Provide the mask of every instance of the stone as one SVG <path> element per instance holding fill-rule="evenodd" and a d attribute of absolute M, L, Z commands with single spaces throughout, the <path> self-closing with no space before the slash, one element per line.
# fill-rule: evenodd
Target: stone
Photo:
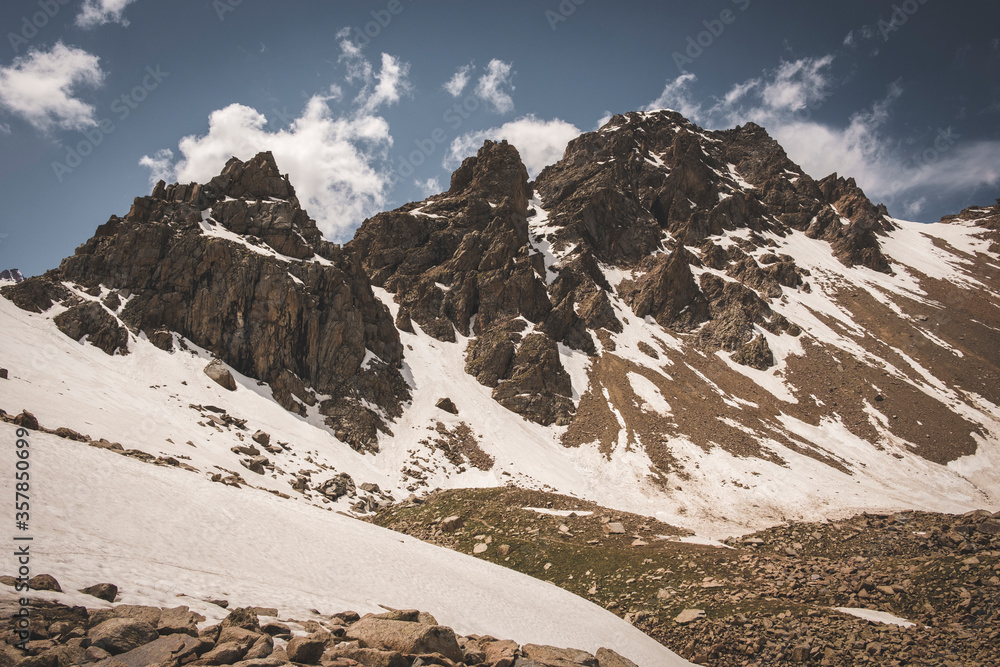
<path fill-rule="evenodd" d="M 619 522 L 609 522 L 602 525 L 603 530 L 608 534 L 625 534 L 626 532 L 625 528 L 623 524 Z"/>
<path fill-rule="evenodd" d="M 168 329 L 161 328 L 149 333 L 147 337 L 154 346 L 166 352 L 172 352 L 174 348 L 174 339 L 173 335 Z"/>
<path fill-rule="evenodd" d="M 686 624 L 697 620 L 703 617 L 706 613 L 702 610 L 696 609 L 685 609 L 674 618 L 674 621 L 679 624 Z"/>
<path fill-rule="evenodd" d="M 314 664 L 318 663 L 326 647 L 325 643 L 320 639 L 309 637 L 293 637 L 285 647 L 285 651 L 289 659 L 293 662 L 304 664 Z"/>
<path fill-rule="evenodd" d="M 559 648 L 547 645 L 525 644 L 521 649 L 523 656 L 528 659 L 549 667 L 600 667 L 595 656 L 587 652 L 575 649 Z"/>
<path fill-rule="evenodd" d="M 159 624 L 162 613 L 160 608 L 151 606 L 122 604 L 113 608 L 113 617 L 122 618 L 128 618 L 140 620 L 156 628 Z"/>
<path fill-rule="evenodd" d="M 206 366 L 204 370 L 205 374 L 209 376 L 213 381 L 229 391 L 235 391 L 237 387 L 236 382 L 231 373 L 222 360 L 215 359 Z"/>
<path fill-rule="evenodd" d="M 464 520 L 459 516 L 455 515 L 444 518 L 439 524 L 440 529 L 445 532 L 453 532 L 458 529 L 464 524 Z"/>
<path fill-rule="evenodd" d="M 464 657 L 458 645 L 456 635 L 452 629 L 444 626 L 434 626 L 417 623 L 379 619 L 367 616 L 349 627 L 346 633 L 346 637 L 364 642 L 367 646 L 386 650 L 397 651 L 404 654 L 438 653 L 455 662 L 461 662 Z"/>
<path fill-rule="evenodd" d="M 341 644 L 334 647 L 329 655 L 339 658 L 350 660 L 365 667 L 410 667 L 410 662 L 397 651 L 389 651 L 371 648 L 362 648 Z M 323 667 L 328 667 L 325 662 Z"/>
<path fill-rule="evenodd" d="M 39 430 L 39 423 L 33 414 L 23 409 L 22 412 L 14 417 L 12 421 L 13 424 L 20 427 L 31 430 Z"/>
<path fill-rule="evenodd" d="M 270 444 L 270 435 L 262 430 L 258 430 L 251 436 L 253 441 L 263 446 L 266 446 Z"/>
<path fill-rule="evenodd" d="M 203 651 L 209 647 L 206 643 L 194 637 L 186 635 L 173 635 L 162 637 L 122 654 L 118 655 L 115 659 L 128 667 L 142 667 L 159 664 L 177 665 L 189 661 L 195 657 L 199 651 Z"/>
<path fill-rule="evenodd" d="M 254 608 L 248 607 L 233 609 L 220 624 L 220 628 L 224 629 L 228 627 L 237 627 L 254 632 L 260 632 L 260 627 L 258 618 Z"/>
<path fill-rule="evenodd" d="M 4 379 L 4 380 L 8 379 L 8 369 L 4 368 L 0 368 L 0 379 Z"/>
<path fill-rule="evenodd" d="M 479 543 L 474 546 L 473 551 L 474 554 L 480 554 L 485 553 L 488 549 L 488 545 L 484 543 Z"/>
<path fill-rule="evenodd" d="M 268 657 L 273 653 L 274 643 L 272 638 L 266 634 L 258 637 L 251 647 L 247 651 L 243 658 L 245 660 L 263 659 Z"/>
<path fill-rule="evenodd" d="M 437 408 L 454 415 L 458 415 L 458 410 L 453 401 L 449 398 L 442 398 L 437 401 L 435 405 Z"/>
<path fill-rule="evenodd" d="M 353 497 L 356 493 L 356 486 L 351 476 L 347 473 L 341 473 L 317 485 L 315 489 L 317 492 L 331 500 L 336 500 L 343 496 L 347 495 Z"/>
<path fill-rule="evenodd" d="M 218 644 L 208 652 L 201 656 L 201 661 L 209 665 L 225 665 L 232 664 L 242 659 L 246 653 L 248 649 L 235 642 L 227 642 Z"/>
<path fill-rule="evenodd" d="M 39 574 L 29 579 L 28 583 L 30 590 L 46 591 L 63 592 L 61 587 L 55 578 L 48 574 Z"/>
<path fill-rule="evenodd" d="M 92 645 L 103 649 L 112 655 L 126 653 L 138 647 L 156 640 L 159 636 L 153 626 L 138 619 L 117 617 L 109 619 L 90 629 L 88 635 Z"/>
<path fill-rule="evenodd" d="M 194 636 L 198 635 L 197 623 L 200 616 L 193 612 L 186 606 L 179 606 L 174 608 L 164 608 L 161 613 L 158 625 L 157 630 L 160 635 L 178 634 L 184 634 Z"/>
<path fill-rule="evenodd" d="M 630 660 L 610 649 L 601 647 L 595 654 L 599 667 L 638 667 L 638 665 Z"/>

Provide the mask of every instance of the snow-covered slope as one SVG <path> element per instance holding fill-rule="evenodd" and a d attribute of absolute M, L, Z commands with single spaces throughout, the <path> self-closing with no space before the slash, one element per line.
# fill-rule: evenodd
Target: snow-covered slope
<path fill-rule="evenodd" d="M 113 582 L 122 590 L 119 602 L 163 606 L 185 604 L 216 622 L 226 611 L 203 600 L 225 598 L 233 605 L 276 606 L 280 617 L 308 620 L 312 609 L 328 614 L 351 609 L 361 613 L 385 611 L 381 606 L 424 609 L 461 634 L 489 634 L 519 641 L 572 647 L 595 652 L 604 645 L 646 667 L 689 664 L 614 615 L 551 584 L 335 513 L 258 491 L 217 485 L 181 470 L 153 466 L 47 434 L 30 433 L 32 506 L 30 529 L 33 573 L 53 573 L 68 592 L 99 582 Z M 88 596 L 38 593 L 92 606 L 100 603 Z M 13 497 L 13 476 L 3 475 L 0 490 L 4 496 Z M 0 434 L 4 442 L 14 442 L 15 428 L 3 423 Z M 13 469 L 13 447 L 4 447 L 6 465 Z"/>

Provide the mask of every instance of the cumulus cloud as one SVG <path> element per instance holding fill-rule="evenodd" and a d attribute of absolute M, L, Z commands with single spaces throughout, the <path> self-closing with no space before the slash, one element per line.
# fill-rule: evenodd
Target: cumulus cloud
<path fill-rule="evenodd" d="M 968 191 L 980 186 L 1000 184 L 1000 167 L 995 157 L 1000 151 L 1000 142 L 985 140 L 967 143 L 951 128 L 938 128 L 937 135 L 908 139 L 920 148 L 910 154 L 888 128 L 893 106 L 906 93 L 899 79 L 889 85 L 884 96 L 848 118 L 844 125 L 825 122 L 813 118 L 836 88 L 836 81 L 831 72 L 833 56 L 785 62 L 756 78 L 734 84 L 723 96 L 704 103 L 698 102 L 693 89 L 698 77 L 688 73 L 668 82 L 663 92 L 648 108 L 673 108 L 703 126 L 714 129 L 730 127 L 752 121 L 764 127 L 784 147 L 790 158 L 818 179 L 834 172 L 854 177 L 871 198 L 901 207 L 907 216 L 917 213 L 926 205 L 928 191 L 941 196 Z"/>
<path fill-rule="evenodd" d="M 371 63 L 364 56 L 361 50 L 350 38 L 349 29 L 345 29 L 336 34 L 340 41 L 341 54 L 338 61 L 346 65 L 347 73 L 345 78 L 348 83 L 359 83 L 363 86 L 354 101 L 364 112 L 373 112 L 381 106 L 391 106 L 399 102 L 402 96 L 411 94 L 413 89 L 408 77 L 410 65 L 386 53 L 381 53 L 381 69 L 376 73 Z"/>
<path fill-rule="evenodd" d="M 472 63 L 458 68 L 452 77 L 444 84 L 443 88 L 453 97 L 459 97 L 465 89 L 470 80 L 473 67 Z"/>
<path fill-rule="evenodd" d="M 33 50 L 24 56 L 15 59 L 11 65 L 0 69 L 0 107 L 26 121 L 40 131 L 47 132 L 54 129 L 81 130 L 97 125 L 94 106 L 83 101 L 76 96 L 80 88 L 98 87 L 106 76 L 100 67 L 98 57 L 84 50 L 57 42 L 49 51 Z"/>
<path fill-rule="evenodd" d="M 112 22 L 128 26 L 129 22 L 124 16 L 124 12 L 127 6 L 131 4 L 136 0 L 85 0 L 76 19 L 76 25 L 82 28 L 88 29 Z"/>
<path fill-rule="evenodd" d="M 444 163 L 445 168 L 453 169 L 459 165 L 464 158 L 475 154 L 485 140 L 490 139 L 495 141 L 506 140 L 517 148 L 530 176 L 534 178 L 544 167 L 558 161 L 562 156 L 569 141 L 578 136 L 581 132 L 577 127 L 561 119 L 543 120 L 531 114 L 497 127 L 460 136 L 452 142 Z"/>
<path fill-rule="evenodd" d="M 376 166 L 385 161 L 387 149 L 392 143 L 388 123 L 382 118 L 361 111 L 346 117 L 336 115 L 330 106 L 331 98 L 315 95 L 307 104 L 302 114 L 286 129 L 268 131 L 266 117 L 255 109 L 239 104 L 233 104 L 210 114 L 208 133 L 184 137 L 179 144 L 180 160 L 173 164 L 171 151 L 162 151 L 142 159 L 140 163 L 150 169 L 154 181 L 169 176 L 180 182 L 206 182 L 218 173 L 232 155 L 245 160 L 264 150 L 272 151 L 281 170 L 288 173 L 301 202 L 326 236 L 337 239 L 345 238 L 360 221 L 383 207 L 389 180 L 388 172 Z"/>
<path fill-rule="evenodd" d="M 210 113 L 207 133 L 185 137 L 179 141 L 177 157 L 169 148 L 142 158 L 140 164 L 150 170 L 151 181 L 205 182 L 217 175 L 232 155 L 246 161 L 260 151 L 272 151 L 280 170 L 289 174 L 301 204 L 316 221 L 323 234 L 334 240 L 346 240 L 363 219 L 383 209 L 393 182 L 388 153 L 393 141 L 388 122 L 376 112 L 381 108 L 393 105 L 412 90 L 408 78 L 409 64 L 383 53 L 377 70 L 350 38 L 347 30 L 339 32 L 341 54 L 338 62 L 344 67 L 344 81 L 360 91 L 350 101 L 346 101 L 344 87 L 331 84 L 325 93 L 314 95 L 297 118 L 282 111 L 272 126 L 261 111 L 241 104 L 233 104 Z"/>
<path fill-rule="evenodd" d="M 690 119 L 700 116 L 701 112 L 701 104 L 695 100 L 689 86 L 698 79 L 695 74 L 686 73 L 679 76 L 674 81 L 668 81 L 658 98 L 646 106 L 645 110 L 653 110 L 670 109 L 678 112 Z"/>
<path fill-rule="evenodd" d="M 475 90 L 475 94 L 497 113 L 503 114 L 510 113 L 514 108 L 514 102 L 510 93 L 515 89 L 512 83 L 513 72 L 511 63 L 506 63 L 497 59 L 492 59 L 488 64 L 485 72 L 478 80 Z"/>
<path fill-rule="evenodd" d="M 152 156 L 143 156 L 138 164 L 150 170 L 150 181 L 154 183 L 160 180 L 172 180 L 174 173 L 174 154 L 172 150 L 168 149 L 161 149 Z"/>
<path fill-rule="evenodd" d="M 425 196 L 429 196 L 441 193 L 443 189 L 438 179 L 433 177 L 425 180 L 426 181 L 415 180 L 414 184 Z"/>

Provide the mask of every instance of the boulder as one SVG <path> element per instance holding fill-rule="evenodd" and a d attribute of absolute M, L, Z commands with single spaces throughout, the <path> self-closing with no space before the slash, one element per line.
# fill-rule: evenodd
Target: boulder
<path fill-rule="evenodd" d="M 351 476 L 347 473 L 341 473 L 315 487 L 317 492 L 331 500 L 336 500 L 345 495 L 352 496 L 356 495 L 356 486 Z"/>
<path fill-rule="evenodd" d="M 549 667 L 600 667 L 597 659 L 591 654 L 577 649 L 559 648 L 547 645 L 525 644 L 521 649 L 523 656 L 528 659 Z"/>
<path fill-rule="evenodd" d="M 30 590 L 46 591 L 63 592 L 61 587 L 55 578 L 48 574 L 39 574 L 29 579 L 28 583 Z"/>
<path fill-rule="evenodd" d="M 93 585 L 79 591 L 80 592 L 108 602 L 113 603 L 117 595 L 118 590 L 116 585 L 108 583 L 102 583 Z"/>
<path fill-rule="evenodd" d="M 638 665 L 630 660 L 612 650 L 601 647 L 597 652 L 595 656 L 598 662 L 599 667 L 638 667 Z"/>
<path fill-rule="evenodd" d="M 20 427 L 31 430 L 39 430 L 39 423 L 33 414 L 23 409 L 22 412 L 14 417 L 12 421 L 13 424 Z"/>
<path fill-rule="evenodd" d="M 154 627 L 150 624 L 134 618 L 126 618 L 117 617 L 109 619 L 90 629 L 87 634 L 92 646 L 96 646 L 105 650 L 112 655 L 122 654 L 156 640 L 158 635 Z"/>
<path fill-rule="evenodd" d="M 201 661 L 209 665 L 228 665 L 236 662 L 242 660 L 248 649 L 248 648 L 235 642 L 218 643 L 211 651 L 201 656 Z"/>
<path fill-rule="evenodd" d="M 235 391 L 237 387 L 235 380 L 223 361 L 215 359 L 206 366 L 204 371 L 211 379 L 224 388 L 230 391 Z"/>
<path fill-rule="evenodd" d="M 446 397 L 438 400 L 435 405 L 439 409 L 454 415 L 458 415 L 458 410 L 454 403 L 451 399 Z"/>
<path fill-rule="evenodd" d="M 350 660 L 365 667 L 410 667 L 410 662 L 397 651 L 388 651 L 370 648 L 361 648 L 343 644 L 335 647 L 330 653 L 331 657 Z"/>
<path fill-rule="evenodd" d="M 162 610 L 157 628 L 159 634 L 163 635 L 176 634 L 182 634 L 194 636 L 198 635 L 197 623 L 199 619 L 204 620 L 204 618 L 193 612 L 186 606 L 181 606 L 173 608 L 165 608 Z"/>
<path fill-rule="evenodd" d="M 179 634 L 170 636 L 165 636 L 117 656 L 115 659 L 127 667 L 145 667 L 149 665 L 166 665 L 175 666 L 193 660 L 199 651 L 203 651 L 208 648 L 208 644 L 194 637 Z"/>
<path fill-rule="evenodd" d="M 387 620 L 366 616 L 348 628 L 346 635 L 349 639 L 359 640 L 369 647 L 409 654 L 438 653 L 455 662 L 461 662 L 464 658 L 453 629 L 443 626 L 435 626 L 409 622 Z"/>
<path fill-rule="evenodd" d="M 113 609 L 113 617 L 136 619 L 144 622 L 156 628 L 159 624 L 162 613 L 160 608 L 151 606 L 122 604 L 117 606 Z"/>
<path fill-rule="evenodd" d="M 285 648 L 285 651 L 288 657 L 292 662 L 304 664 L 317 664 L 322 656 L 326 646 L 325 642 L 321 639 L 310 636 L 304 637 L 295 637 L 289 641 Z"/>
<path fill-rule="evenodd" d="M 237 627 L 256 632 L 260 631 L 259 621 L 256 613 L 253 608 L 248 607 L 246 608 L 239 608 L 232 610 L 220 624 L 220 628 Z"/>

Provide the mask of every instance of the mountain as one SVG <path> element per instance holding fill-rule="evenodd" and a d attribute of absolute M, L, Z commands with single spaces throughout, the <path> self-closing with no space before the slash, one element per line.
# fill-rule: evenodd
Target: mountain
<path fill-rule="evenodd" d="M 1000 506 L 1000 409 L 1000 206 L 971 208 L 931 226 L 894 219 L 848 178 L 812 179 L 756 124 L 717 132 L 703 130 L 672 111 L 622 114 L 570 143 L 562 159 L 531 182 L 514 145 L 488 142 L 454 172 L 448 191 L 366 219 L 348 244 L 325 242 L 270 153 L 231 162 L 208 184 L 159 184 L 123 217 L 113 216 L 55 270 L 0 289 L 7 379 L 0 381 L 3 420 L 38 431 L 47 451 L 58 452 L 59 436 L 88 475 L 113 459 L 119 474 L 150 476 L 167 466 L 177 494 L 196 493 L 208 504 L 225 491 L 228 516 L 321 508 L 367 512 L 429 489 L 509 486 L 562 493 L 718 539 L 793 521 L 821 521 L 865 511 L 918 510 L 957 512 Z M 98 562 L 96 552 L 67 564 L 73 578 Z M 55 512 L 81 507 L 70 498 L 49 498 Z M 138 568 L 114 570 L 122 581 L 143 582 Z M 131 554 L 122 537 L 102 534 L 100 540 Z M 150 513 L 137 508 L 123 515 L 148 524 Z M 217 588 L 225 584 L 194 578 L 191 587 Z M 265 511 L 256 505 L 258 497 L 277 503 Z M 215 551 L 205 558 L 229 568 Z"/>

